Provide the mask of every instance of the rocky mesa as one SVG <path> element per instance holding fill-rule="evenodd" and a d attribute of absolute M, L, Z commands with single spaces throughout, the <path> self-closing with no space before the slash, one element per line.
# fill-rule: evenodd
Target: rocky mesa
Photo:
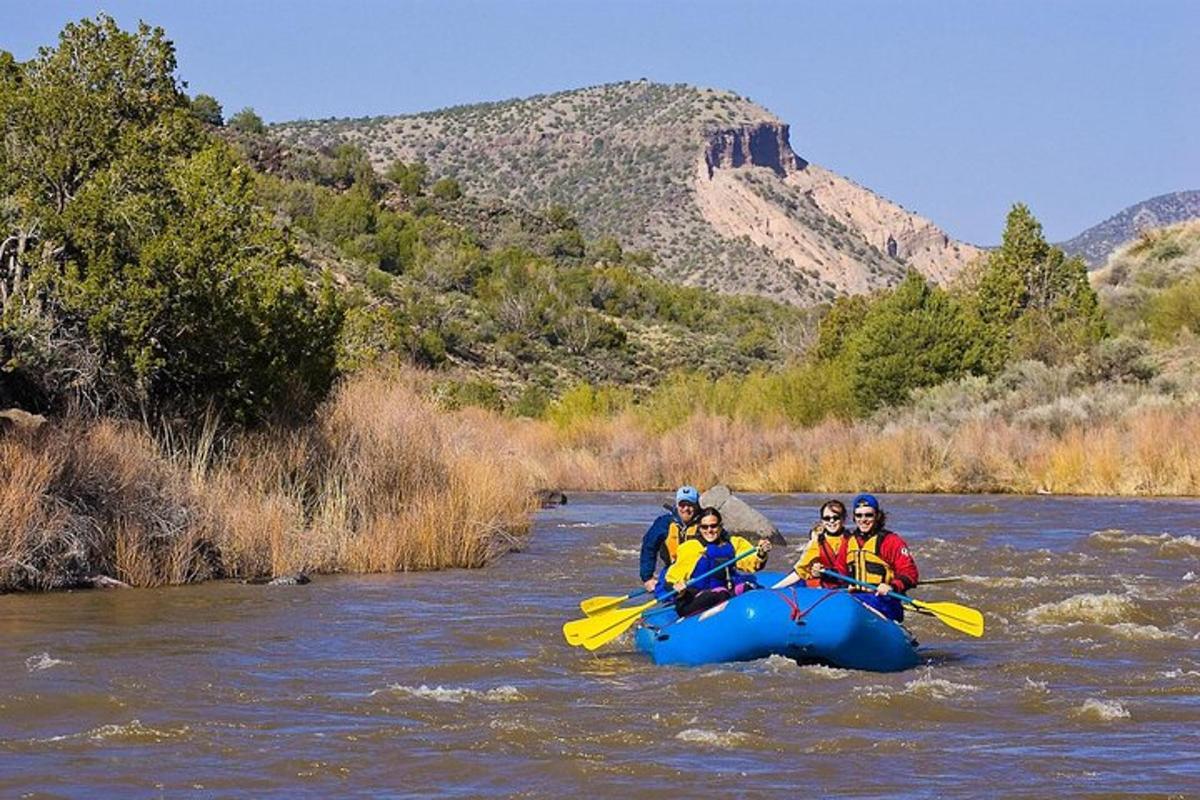
<path fill-rule="evenodd" d="M 952 239 L 934 223 L 795 153 L 788 125 L 749 100 L 727 91 L 635 81 L 515 100 L 458 107 L 409 116 L 292 122 L 271 127 L 280 141 L 324 148 L 348 141 L 363 147 L 380 170 L 395 160 L 424 161 L 435 175 L 455 177 L 467 190 L 539 209 L 558 204 L 570 209 L 590 237 L 613 235 L 628 247 L 650 251 L 658 277 L 726 292 L 755 293 L 803 305 L 895 284 L 910 267 L 939 282 L 952 278 L 981 251 Z"/>

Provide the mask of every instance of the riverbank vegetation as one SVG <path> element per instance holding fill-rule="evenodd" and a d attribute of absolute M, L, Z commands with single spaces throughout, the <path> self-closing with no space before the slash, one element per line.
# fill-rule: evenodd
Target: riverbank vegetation
<path fill-rule="evenodd" d="M 218 578 L 255 578 L 303 572 L 374 572 L 480 566 L 521 542 L 534 503 L 529 475 L 483 410 L 443 411 L 425 397 L 433 376 L 410 373 L 404 376 L 369 375 L 342 383 L 308 426 L 222 433 L 210 420 L 194 438 L 131 421 L 74 418 L 47 423 L 33 430 L 11 431 L 0 439 L 0 466 L 6 477 L 0 497 L 0 590 L 62 588 L 80 584 L 99 574 L 141 587 Z"/>
<path fill-rule="evenodd" d="M 313 572 L 406 570 L 479 565 L 521 541 L 535 489 L 647 490 L 723 481 L 745 491 L 977 491 L 1130 494 L 1199 494 L 1200 463 L 1189 443 L 1199 434 L 1200 239 L 1193 224 L 1149 233 L 1117 253 L 1091 285 L 1082 263 L 1048 244 L 1028 207 L 1013 206 L 999 247 L 948 287 L 932 285 L 914 271 L 892 289 L 807 309 L 662 283 L 645 268 L 655 254 L 626 252 L 616 237 L 587 240 L 561 207 L 534 212 L 465 196 L 453 180 L 398 161 L 380 175 L 356 146 L 317 152 L 282 147 L 251 108 L 225 122 L 215 97 L 186 97 L 175 75 L 174 48 L 160 29 L 124 32 L 105 16 L 67 26 L 58 45 L 23 64 L 0 52 L 0 403 L 47 415 L 49 423 L 0 433 L 0 590 L 62 588 L 99 574 L 142 585 Z"/>

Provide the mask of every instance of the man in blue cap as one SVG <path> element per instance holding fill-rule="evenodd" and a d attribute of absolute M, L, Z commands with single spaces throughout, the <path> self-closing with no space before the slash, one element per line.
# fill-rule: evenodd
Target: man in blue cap
<path fill-rule="evenodd" d="M 686 484 L 676 491 L 674 508 L 655 519 L 643 537 L 640 558 L 640 578 L 647 591 L 654 591 L 657 584 L 655 573 L 656 564 L 660 556 L 667 567 L 675 561 L 679 545 L 688 539 L 696 536 L 701 493 L 694 487 Z"/>

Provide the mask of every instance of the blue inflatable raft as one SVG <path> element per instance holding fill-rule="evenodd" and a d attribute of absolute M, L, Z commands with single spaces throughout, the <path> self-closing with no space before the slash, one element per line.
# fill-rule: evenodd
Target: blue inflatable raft
<path fill-rule="evenodd" d="M 648 612 L 635 636 L 638 649 L 649 654 L 656 664 L 696 665 L 757 659 L 779 654 L 802 663 L 818 663 L 836 667 L 886 672 L 908 669 L 917 664 L 916 642 L 905 628 L 860 603 L 844 590 L 791 587 L 781 590 L 759 589 L 746 592 L 713 610 L 680 619 L 670 606 Z M 783 575 L 763 573 L 759 582 L 768 587 Z"/>

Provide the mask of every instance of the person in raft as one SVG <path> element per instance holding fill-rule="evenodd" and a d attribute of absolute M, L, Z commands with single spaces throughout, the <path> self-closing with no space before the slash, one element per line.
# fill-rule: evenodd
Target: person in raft
<path fill-rule="evenodd" d="M 697 613 L 713 607 L 757 585 L 749 573 L 757 572 L 765 566 L 771 543 L 767 538 L 758 540 L 758 555 L 750 555 L 755 548 L 741 536 L 731 536 L 724 530 L 721 514 L 717 509 L 709 507 L 700 512 L 698 520 L 698 536 L 685 541 L 679 546 L 677 560 L 666 570 L 666 582 L 679 593 L 675 603 L 676 612 L 682 617 Z M 693 586 L 687 587 L 688 581 L 732 560 L 743 553 L 747 557 L 701 580 Z"/>
<path fill-rule="evenodd" d="M 783 588 L 804 579 L 828 587 L 844 585 L 838 580 L 821 576 L 825 569 L 876 585 L 874 592 L 849 587 L 860 601 L 874 608 L 890 619 L 903 621 L 903 606 L 900 600 L 887 596 L 893 591 L 908 592 L 917 586 L 919 578 L 918 568 L 905 541 L 896 533 L 886 528 L 886 515 L 875 497 L 869 494 L 859 494 L 851 504 L 856 527 L 853 532 L 845 531 L 837 510 L 846 511 L 837 500 L 823 504 L 821 511 L 823 530 L 808 546 L 794 567 L 792 574 L 775 584 L 772 588 Z"/>
<path fill-rule="evenodd" d="M 656 518 L 645 533 L 642 541 L 640 557 L 640 578 L 645 589 L 650 592 L 662 587 L 654 574 L 657 562 L 660 556 L 667 568 L 676 560 L 679 544 L 696 535 L 701 496 L 695 487 L 684 485 L 677 490 L 674 509 Z"/>

